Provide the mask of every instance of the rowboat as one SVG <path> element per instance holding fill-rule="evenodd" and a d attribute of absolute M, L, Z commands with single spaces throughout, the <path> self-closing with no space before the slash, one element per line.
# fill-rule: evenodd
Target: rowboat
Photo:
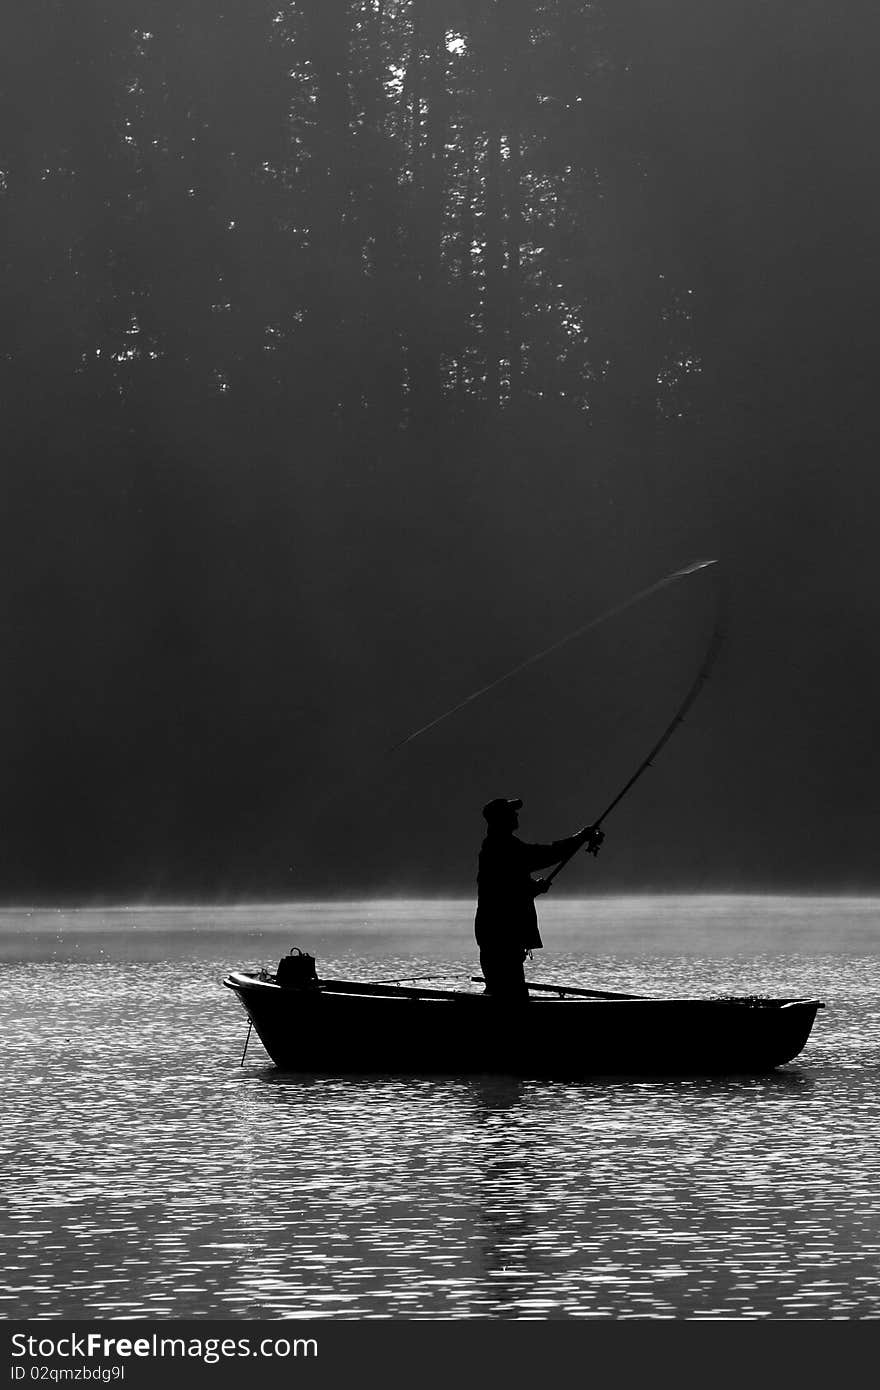
<path fill-rule="evenodd" d="M 529 1004 L 504 1002 L 470 989 L 448 990 L 401 984 L 318 978 L 315 974 L 289 980 L 280 969 L 277 973 L 233 970 L 222 982 L 237 998 L 272 1062 L 285 1071 L 336 1073 L 491 1073 L 575 1079 L 589 1076 L 734 1074 L 767 1072 L 790 1061 L 803 1050 L 822 1002 L 817 999 L 749 997 L 654 998 L 530 982 Z"/>

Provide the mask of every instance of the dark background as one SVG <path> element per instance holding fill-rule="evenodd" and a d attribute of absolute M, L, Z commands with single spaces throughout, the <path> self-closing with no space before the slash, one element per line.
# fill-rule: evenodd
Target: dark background
<path fill-rule="evenodd" d="M 483 800 L 520 794 L 526 838 L 560 836 L 598 814 L 660 734 L 698 669 L 716 608 L 713 574 L 723 571 L 730 616 L 727 644 L 690 718 L 612 818 L 599 861 L 577 860 L 559 883 L 569 891 L 766 888 L 839 891 L 880 887 L 877 714 L 880 681 L 877 428 L 880 207 L 876 6 L 785 0 L 608 0 L 604 7 L 567 0 L 309 0 L 241 5 L 209 0 L 36 0 L 1 21 L 2 391 L 0 896 L 9 903 L 471 891 Z M 389 757 L 385 749 L 509 668 L 665 574 L 705 555 L 722 564 L 680 581 L 525 672 Z"/>

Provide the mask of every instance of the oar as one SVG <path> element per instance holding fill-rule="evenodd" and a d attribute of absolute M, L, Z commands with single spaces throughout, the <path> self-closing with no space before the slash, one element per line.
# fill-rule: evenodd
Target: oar
<path fill-rule="evenodd" d="M 320 978 L 319 989 L 322 994 L 349 994 L 413 1000 L 479 1000 L 481 996 L 472 992 L 413 987 L 403 985 L 348 981 Z"/>
<path fill-rule="evenodd" d="M 404 977 L 400 976 L 390 977 L 386 977 L 382 979 L 365 982 L 370 984 L 387 985 L 400 985 L 423 981 L 446 980 L 454 977 L 448 973 L 444 974 L 430 974 Z"/>
<path fill-rule="evenodd" d="M 554 993 L 560 996 L 572 996 L 611 999 L 632 1000 L 648 998 L 646 996 L 587 989 L 526 981 L 528 989 Z M 471 981 L 477 983 L 485 983 L 483 976 L 472 976 Z"/>

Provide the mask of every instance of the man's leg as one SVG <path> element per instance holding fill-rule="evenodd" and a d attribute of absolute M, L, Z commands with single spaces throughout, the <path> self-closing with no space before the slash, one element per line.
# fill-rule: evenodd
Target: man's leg
<path fill-rule="evenodd" d="M 496 998 L 521 1002 L 528 1002 L 529 996 L 525 981 L 523 965 L 526 953 L 515 948 L 513 951 L 480 950 L 480 962 L 487 993 Z"/>

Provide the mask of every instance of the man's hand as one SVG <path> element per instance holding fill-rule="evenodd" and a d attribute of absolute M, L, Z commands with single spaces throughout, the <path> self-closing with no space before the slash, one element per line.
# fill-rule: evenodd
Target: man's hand
<path fill-rule="evenodd" d="M 588 826 L 579 832 L 579 836 L 585 844 L 586 852 L 596 856 L 604 840 L 604 834 L 598 827 Z"/>
<path fill-rule="evenodd" d="M 551 883 L 545 879 L 539 879 L 537 880 L 532 880 L 533 894 L 534 896 L 538 896 L 548 892 L 551 886 Z"/>

